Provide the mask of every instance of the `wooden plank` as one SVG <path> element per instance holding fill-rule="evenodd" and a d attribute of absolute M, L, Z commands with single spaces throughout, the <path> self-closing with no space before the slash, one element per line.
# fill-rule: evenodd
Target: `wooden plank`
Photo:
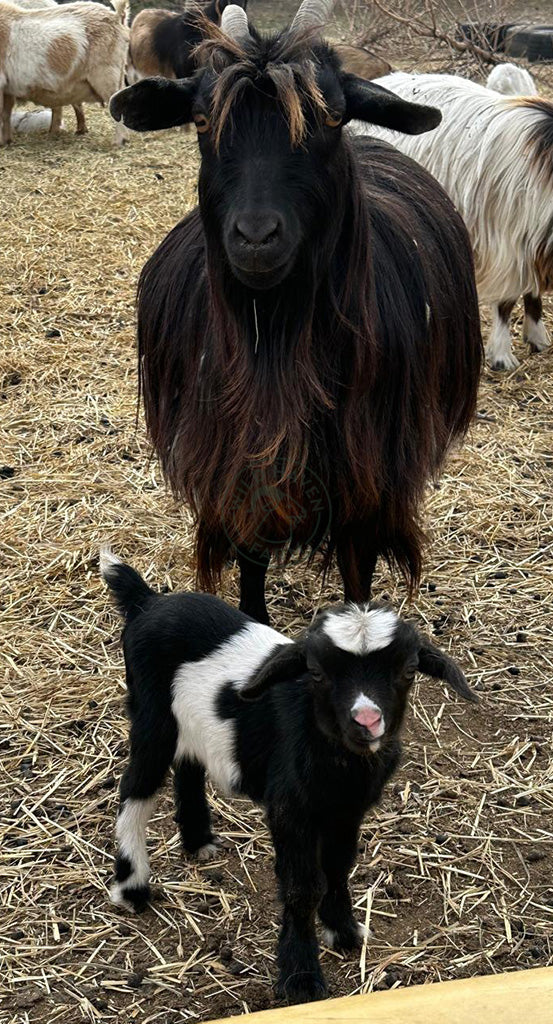
<path fill-rule="evenodd" d="M 553 967 L 549 967 L 453 981 L 336 999 L 254 1013 L 246 1016 L 228 1018 L 211 1024 L 230 1024 L 239 1020 L 251 1024 L 505 1024 L 520 1024 L 521 1020 L 529 1019 L 531 1024 L 553 1024 Z"/>

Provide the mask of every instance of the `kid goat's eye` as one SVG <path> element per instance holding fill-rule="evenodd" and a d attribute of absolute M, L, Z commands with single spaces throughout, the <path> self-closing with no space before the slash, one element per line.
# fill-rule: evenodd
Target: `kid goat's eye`
<path fill-rule="evenodd" d="M 204 133 L 208 131 L 210 126 L 210 121 L 206 116 L 202 114 L 194 115 L 194 120 L 198 133 Z"/>
<path fill-rule="evenodd" d="M 329 112 L 325 119 L 325 125 L 331 128 L 335 128 L 339 127 L 342 123 L 342 117 L 338 114 L 333 112 Z"/>

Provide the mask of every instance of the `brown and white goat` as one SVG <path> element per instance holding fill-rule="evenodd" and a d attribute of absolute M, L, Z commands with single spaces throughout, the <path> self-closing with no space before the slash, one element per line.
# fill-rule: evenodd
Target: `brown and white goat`
<path fill-rule="evenodd" d="M 50 111 L 50 118 L 47 117 L 48 111 L 32 111 L 24 113 L 13 114 L 11 119 L 12 129 L 25 134 L 43 130 L 47 130 L 51 133 L 59 132 L 62 122 L 62 107 L 52 107 Z M 24 10 L 51 9 L 59 9 L 56 0 L 13 0 L 14 5 Z M 76 134 L 84 134 L 87 130 L 82 104 L 78 104 L 73 107 L 77 123 Z"/>
<path fill-rule="evenodd" d="M 128 0 L 116 0 L 114 12 L 96 3 L 82 2 L 51 8 L 24 10 L 9 3 L 0 3 L 0 111 L 2 115 L 1 143 L 5 144 L 12 141 L 11 113 L 16 100 L 28 101 L 53 108 L 52 129 L 56 129 L 62 105 L 70 104 L 77 108 L 84 102 L 107 103 L 112 95 L 123 85 L 128 49 L 128 29 L 123 23 Z M 119 128 L 114 135 L 118 144 L 124 140 L 124 134 Z M 76 109 L 78 130 L 84 130 L 84 116 L 81 123 Z"/>

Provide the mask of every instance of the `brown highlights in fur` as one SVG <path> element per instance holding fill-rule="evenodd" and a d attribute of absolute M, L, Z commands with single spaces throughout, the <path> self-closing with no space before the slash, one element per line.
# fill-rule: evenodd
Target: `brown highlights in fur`
<path fill-rule="evenodd" d="M 536 171 L 545 174 L 549 182 L 553 185 L 553 103 L 537 96 L 511 98 L 506 105 L 512 108 L 521 108 L 531 110 L 544 116 L 536 120 L 534 126 L 529 133 L 532 146 L 529 150 L 529 158 Z"/>
<path fill-rule="evenodd" d="M 198 65 L 211 68 L 218 76 L 213 95 L 211 112 L 215 147 L 219 148 L 222 133 L 236 100 L 246 86 L 253 83 L 259 85 L 263 81 L 272 83 L 277 101 L 283 112 L 289 127 L 291 145 L 295 148 L 304 141 L 307 128 L 304 108 L 306 104 L 323 116 L 326 112 L 325 100 L 317 84 L 314 61 L 305 56 L 305 33 L 286 33 L 278 37 L 266 63 L 262 67 L 248 52 L 248 44 L 239 42 L 226 36 L 221 30 L 206 19 L 202 19 L 202 29 L 207 37 L 195 52 Z"/>
<path fill-rule="evenodd" d="M 74 39 L 69 35 L 61 35 L 54 38 L 48 47 L 47 56 L 47 60 L 50 67 L 55 73 L 61 76 L 68 73 L 71 69 L 77 55 L 77 45 Z"/>

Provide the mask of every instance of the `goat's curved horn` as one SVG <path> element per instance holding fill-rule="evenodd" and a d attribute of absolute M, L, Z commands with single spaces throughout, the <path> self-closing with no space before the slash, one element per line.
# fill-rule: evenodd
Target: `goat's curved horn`
<path fill-rule="evenodd" d="M 248 41 L 251 37 L 249 32 L 247 15 L 243 8 L 234 3 L 226 6 L 222 13 L 220 27 L 222 32 L 230 38 L 240 42 Z"/>
<path fill-rule="evenodd" d="M 335 0 L 303 0 L 293 20 L 291 28 L 295 30 L 299 29 L 303 30 L 319 28 L 323 28 L 331 16 Z"/>

